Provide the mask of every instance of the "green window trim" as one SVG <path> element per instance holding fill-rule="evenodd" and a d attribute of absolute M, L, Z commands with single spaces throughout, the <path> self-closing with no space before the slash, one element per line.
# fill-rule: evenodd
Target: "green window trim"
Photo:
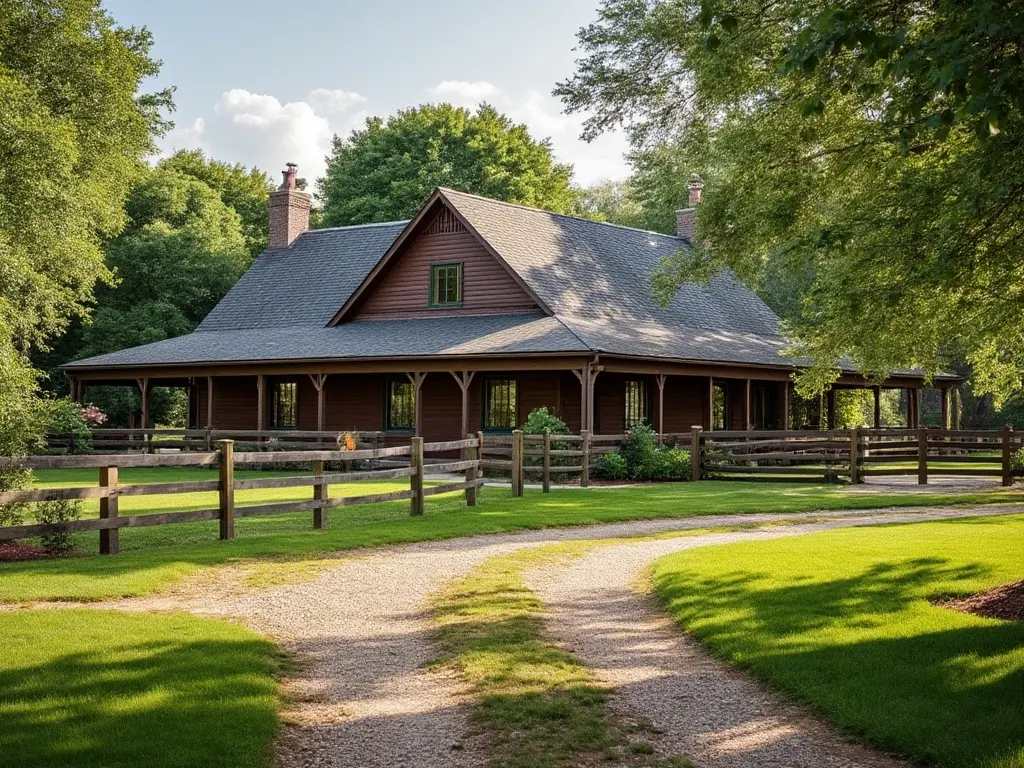
<path fill-rule="evenodd" d="M 412 433 L 415 429 L 415 385 L 405 377 L 388 377 L 385 384 L 383 424 L 384 431 L 389 432 Z"/>
<path fill-rule="evenodd" d="M 270 429 L 275 430 L 293 430 L 298 428 L 298 386 L 296 381 L 275 381 L 273 385 L 271 397 Z"/>
<path fill-rule="evenodd" d="M 462 290 L 462 262 L 430 265 L 429 308 L 452 308 L 461 306 L 463 297 Z"/>
<path fill-rule="evenodd" d="M 482 402 L 483 411 L 481 420 L 483 431 L 490 433 L 509 433 L 519 425 L 519 393 L 518 380 L 514 378 L 486 378 L 483 385 Z"/>

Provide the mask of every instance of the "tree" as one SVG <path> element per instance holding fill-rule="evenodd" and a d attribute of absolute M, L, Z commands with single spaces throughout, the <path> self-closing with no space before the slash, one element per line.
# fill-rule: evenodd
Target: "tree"
<path fill-rule="evenodd" d="M 606 180 L 587 187 L 578 189 L 572 212 L 576 215 L 595 220 L 639 228 L 648 228 L 648 218 L 645 211 L 637 201 L 630 181 L 618 181 Z"/>
<path fill-rule="evenodd" d="M 323 226 L 337 226 L 411 218 L 436 186 L 444 186 L 501 200 L 565 212 L 570 210 L 574 199 L 570 186 L 571 166 L 555 163 L 548 140 L 534 141 L 524 125 L 517 125 L 489 105 L 481 105 L 475 112 L 441 103 L 402 110 L 386 120 L 378 117 L 368 119 L 363 129 L 354 131 L 347 139 L 335 136 L 325 178 L 318 179 Z"/>
<path fill-rule="evenodd" d="M 241 219 L 243 233 L 250 256 L 254 258 L 266 249 L 268 240 L 268 198 L 273 186 L 266 173 L 254 167 L 250 169 L 240 164 L 231 164 L 206 157 L 201 149 L 178 151 L 158 163 L 159 168 L 190 176 L 203 182 L 220 195 L 222 202 L 236 212 Z"/>
<path fill-rule="evenodd" d="M 40 422 L 21 419 L 35 391 L 36 378 L 24 354 L 66 328 L 70 319 L 86 314 L 95 283 L 110 278 L 100 246 L 102 238 L 118 234 L 125 222 L 123 203 L 133 183 L 145 169 L 144 158 L 154 150 L 153 138 L 168 127 L 160 113 L 171 107 L 170 92 L 140 93 L 143 80 L 158 73 L 159 63 L 149 56 L 152 40 L 146 29 L 118 28 L 96 0 L 0 0 L 0 187 L 0 399 L 0 413 L 5 413 L 0 441 L 5 453 L 27 445 Z"/>
<path fill-rule="evenodd" d="M 1020 388 L 1024 365 L 1024 316 L 1017 286 L 1024 285 L 1024 124 L 1024 70 L 1021 66 L 1024 2 L 897 4 L 858 0 L 764 3 L 753 0 L 605 0 L 596 22 L 579 33 L 585 56 L 576 75 L 556 89 L 570 110 L 590 110 L 589 137 L 625 121 L 637 152 L 649 152 L 665 141 L 675 144 L 684 165 L 699 172 L 711 169 L 698 219 L 698 235 L 714 248 L 675 257 L 659 275 L 662 289 L 669 291 L 681 281 L 728 265 L 753 286 L 763 285 L 767 266 L 801 284 L 799 302 L 786 327 L 816 363 L 802 382 L 808 394 L 834 381 L 836 360 L 846 356 L 877 379 L 896 368 L 915 364 L 933 373 L 958 355 L 971 363 L 978 391 L 1004 396 Z"/>
<path fill-rule="evenodd" d="M 151 172 L 132 192 L 125 207 L 131 223 L 123 233 L 106 245 L 107 263 L 117 276 L 117 286 L 101 288 L 97 293 L 97 307 L 90 323 L 72 329 L 62 341 L 58 351 L 68 356 L 63 359 L 83 358 L 190 333 L 241 276 L 250 260 L 239 215 L 226 205 L 217 192 L 198 179 L 161 167 Z M 112 424 L 124 424 L 137 407 L 137 397 L 121 387 L 96 392 L 97 403 L 110 415 Z M 175 398 L 162 394 L 153 400 L 151 412 L 156 421 L 165 421 L 167 413 L 176 406 Z"/>

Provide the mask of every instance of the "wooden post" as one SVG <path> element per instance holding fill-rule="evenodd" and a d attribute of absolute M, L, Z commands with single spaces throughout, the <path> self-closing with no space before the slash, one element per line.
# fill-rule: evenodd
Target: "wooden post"
<path fill-rule="evenodd" d="M 749 378 L 745 380 L 745 420 L 746 428 L 748 431 L 753 429 L 752 408 L 752 382 Z"/>
<path fill-rule="evenodd" d="M 406 373 L 406 375 L 414 387 L 414 432 L 416 436 L 422 436 L 422 407 L 421 388 L 427 374 L 422 372 Z"/>
<path fill-rule="evenodd" d="M 551 458 L 550 456 L 551 446 L 551 440 L 550 429 L 545 428 L 543 439 L 543 493 L 550 493 Z"/>
<path fill-rule="evenodd" d="M 329 499 L 329 488 L 327 484 L 322 482 L 324 473 L 324 461 L 316 459 L 313 463 L 314 484 L 313 489 L 313 500 L 325 502 L 325 506 L 314 509 L 314 516 L 313 521 L 314 529 L 322 529 L 326 527 L 327 517 L 326 501 Z"/>
<path fill-rule="evenodd" d="M 136 380 L 140 389 L 141 397 L 141 427 L 143 430 L 143 453 L 150 453 L 151 449 L 150 436 L 144 431 L 148 429 L 149 421 L 149 382 L 148 377 L 142 377 Z"/>
<path fill-rule="evenodd" d="M 224 540 L 234 539 L 234 475 L 233 440 L 228 440 L 217 441 L 220 456 L 219 463 L 219 480 L 220 538 Z"/>
<path fill-rule="evenodd" d="M 881 386 L 874 386 L 873 389 L 874 402 L 873 425 L 875 429 L 881 428 Z"/>
<path fill-rule="evenodd" d="M 324 373 L 318 374 L 309 374 L 310 379 L 317 393 L 317 431 L 321 432 L 325 431 L 325 385 L 328 375 Z M 319 436 L 317 442 L 320 442 Z"/>
<path fill-rule="evenodd" d="M 480 478 L 484 478 L 484 470 L 483 463 L 484 459 L 485 435 L 483 431 L 478 431 L 476 434 L 478 442 L 478 457 L 480 461 L 480 465 L 478 475 Z"/>
<path fill-rule="evenodd" d="M 940 390 L 941 400 L 941 421 L 942 429 L 947 430 L 951 429 L 950 422 L 950 391 L 948 387 Z"/>
<path fill-rule="evenodd" d="M 523 494 L 523 481 L 524 477 L 523 462 L 523 448 L 524 446 L 522 430 L 516 430 L 512 431 L 511 480 L 512 497 L 521 497 Z"/>
<path fill-rule="evenodd" d="M 207 430 L 212 430 L 214 422 L 213 421 L 214 393 L 213 386 L 213 376 L 207 376 L 207 413 L 206 426 Z M 209 446 L 206 447 L 209 451 Z"/>
<path fill-rule="evenodd" d="M 116 493 L 118 482 L 118 467 L 114 466 L 100 467 L 99 480 L 100 486 L 107 488 L 110 495 L 100 498 L 100 508 L 99 515 L 101 519 L 114 519 L 118 517 L 118 497 Z M 109 555 L 117 554 L 119 550 L 119 530 L 114 528 L 100 530 L 100 554 Z"/>
<path fill-rule="evenodd" d="M 257 396 L 257 431 L 264 431 L 265 425 L 265 378 L 262 373 L 257 376 L 257 387 L 258 391 Z"/>
<path fill-rule="evenodd" d="M 790 418 L 790 410 L 789 406 L 790 402 L 789 393 L 790 387 L 790 383 L 787 381 L 782 383 L 782 407 L 783 411 L 782 426 L 782 430 L 789 430 L 791 425 Z"/>
<path fill-rule="evenodd" d="M 474 485 L 467 488 L 465 492 L 465 499 L 468 507 L 472 507 L 476 505 L 477 501 L 477 486 Z M 469 447 L 464 453 L 466 461 L 480 461 L 480 447 L 482 443 L 478 442 L 476 447 Z M 475 482 L 478 478 L 478 466 L 471 466 L 465 470 L 465 476 L 466 482 Z M 478 439 L 471 434 L 467 434 L 467 439 Z"/>
<path fill-rule="evenodd" d="M 587 416 L 588 412 L 587 395 L 589 376 L 589 362 L 586 367 L 582 369 L 575 369 L 571 371 L 580 383 L 581 389 L 581 411 L 580 415 L 581 421 L 581 433 L 587 429 Z"/>
<path fill-rule="evenodd" d="M 918 428 L 918 485 L 926 485 L 928 482 L 928 439 L 927 428 Z"/>
<path fill-rule="evenodd" d="M 851 484 L 855 485 L 860 483 L 859 468 L 859 436 L 857 427 L 850 430 L 850 468 Z"/>
<path fill-rule="evenodd" d="M 701 460 L 701 452 L 700 448 L 702 428 L 700 425 L 693 425 L 691 432 L 691 453 L 692 475 L 692 481 L 700 481 L 702 473 Z"/>
<path fill-rule="evenodd" d="M 830 388 L 826 394 L 827 410 L 827 430 L 834 430 L 836 427 L 836 409 L 835 398 L 836 392 L 834 388 Z"/>
<path fill-rule="evenodd" d="M 468 434 L 469 428 L 469 409 L 468 405 L 469 389 L 476 372 L 464 371 L 457 373 L 451 370 L 450 373 L 460 388 L 462 395 L 462 410 L 461 414 L 462 434 Z"/>
<path fill-rule="evenodd" d="M 422 516 L 424 512 L 424 441 L 421 436 L 412 437 L 410 463 L 413 473 L 410 477 L 410 488 L 412 493 L 410 516 Z"/>
<path fill-rule="evenodd" d="M 667 376 L 664 374 L 657 374 L 656 378 L 656 382 L 658 389 L 658 438 L 659 444 L 664 444 L 664 390 Z"/>
<path fill-rule="evenodd" d="M 1002 487 L 1009 487 L 1013 485 L 1012 465 L 1013 447 L 1013 429 L 1009 424 L 1002 429 Z"/>
<path fill-rule="evenodd" d="M 581 430 L 581 449 L 582 453 L 581 462 L 582 469 L 581 478 L 581 487 L 585 488 L 589 487 L 590 473 L 591 447 L 591 434 L 589 430 Z"/>
<path fill-rule="evenodd" d="M 713 431 L 714 427 L 714 377 L 708 377 L 707 408 L 706 426 L 708 432 Z"/>

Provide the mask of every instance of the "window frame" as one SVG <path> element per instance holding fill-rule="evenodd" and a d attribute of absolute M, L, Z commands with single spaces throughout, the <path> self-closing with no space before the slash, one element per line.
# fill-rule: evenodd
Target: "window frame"
<path fill-rule="evenodd" d="M 428 308 L 458 308 L 462 306 L 463 300 L 463 261 L 431 264 L 430 269 L 430 282 L 428 288 Z M 458 300 L 454 301 L 438 301 L 436 291 L 438 276 L 440 270 L 456 268 Z"/>
<path fill-rule="evenodd" d="M 416 427 L 416 395 L 415 384 L 406 377 L 394 376 L 385 377 L 384 388 L 382 423 L 383 431 L 388 433 L 405 434 L 414 434 Z M 392 401 L 393 387 L 396 384 L 407 386 L 411 389 L 411 399 L 410 426 L 391 427 L 391 418 L 394 411 Z"/>
<path fill-rule="evenodd" d="M 650 424 L 650 390 L 649 383 L 646 379 L 638 378 L 625 379 L 623 386 L 624 403 L 623 418 L 624 431 L 628 432 L 635 427 L 644 424 Z M 631 422 L 630 415 L 631 401 L 637 403 L 642 413 L 639 420 Z M 639 400 L 630 397 L 630 389 L 633 384 L 641 390 Z"/>
<path fill-rule="evenodd" d="M 518 427 L 519 421 L 521 393 L 520 381 L 517 377 L 507 376 L 490 376 L 483 379 L 481 398 L 481 428 L 485 433 L 498 434 L 509 434 Z M 488 425 L 488 418 L 490 413 L 491 397 L 491 386 L 496 383 L 511 383 L 514 387 L 514 401 L 510 403 L 513 410 L 512 417 L 512 425 L 507 427 L 497 427 Z"/>
<path fill-rule="evenodd" d="M 269 426 L 271 430 L 280 431 L 297 430 L 299 419 L 299 389 L 297 380 L 289 379 L 272 380 L 270 401 Z M 293 391 L 292 398 L 293 422 L 289 424 L 280 424 L 281 402 L 280 393 L 283 386 L 291 387 Z"/>
<path fill-rule="evenodd" d="M 729 383 L 724 381 L 714 381 L 712 384 L 713 391 L 722 391 L 722 422 L 723 426 L 719 427 L 715 425 L 715 398 L 713 394 L 712 407 L 712 411 L 709 419 L 710 431 L 718 430 L 723 431 L 729 430 L 731 425 L 732 413 L 730 398 L 731 394 Z"/>

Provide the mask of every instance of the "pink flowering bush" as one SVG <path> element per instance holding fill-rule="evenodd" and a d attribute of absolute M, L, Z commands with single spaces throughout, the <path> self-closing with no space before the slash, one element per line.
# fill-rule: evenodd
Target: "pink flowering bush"
<path fill-rule="evenodd" d="M 102 412 L 98 407 L 92 404 L 88 404 L 81 407 L 79 412 L 83 421 L 90 426 L 95 427 L 100 426 L 107 421 L 107 415 Z"/>

